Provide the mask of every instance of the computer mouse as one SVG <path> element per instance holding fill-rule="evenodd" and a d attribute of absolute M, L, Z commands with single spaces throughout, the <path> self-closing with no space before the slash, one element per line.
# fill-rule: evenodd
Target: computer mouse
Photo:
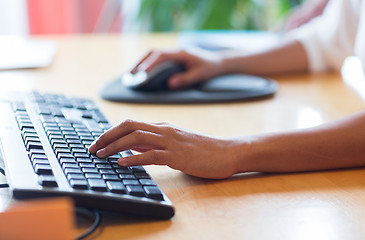
<path fill-rule="evenodd" d="M 181 64 L 177 62 L 173 61 L 164 61 L 149 71 L 150 72 L 141 71 L 134 73 L 127 73 L 122 76 L 121 80 L 123 85 L 131 89 L 139 91 L 148 91 L 152 92 L 165 91 L 169 90 L 167 83 L 168 80 L 171 76 L 185 71 L 185 67 Z"/>

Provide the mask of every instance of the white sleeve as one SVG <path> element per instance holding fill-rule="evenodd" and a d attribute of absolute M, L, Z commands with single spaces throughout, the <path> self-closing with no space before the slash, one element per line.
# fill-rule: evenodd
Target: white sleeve
<path fill-rule="evenodd" d="M 330 0 L 322 15 L 316 18 L 299 28 L 288 33 L 289 37 L 296 39 L 302 43 L 306 51 L 308 57 L 310 70 L 313 72 L 317 72 L 331 70 L 340 70 L 343 63 L 346 57 L 354 54 L 354 47 L 360 10 L 356 8 L 360 7 L 359 0 Z"/>

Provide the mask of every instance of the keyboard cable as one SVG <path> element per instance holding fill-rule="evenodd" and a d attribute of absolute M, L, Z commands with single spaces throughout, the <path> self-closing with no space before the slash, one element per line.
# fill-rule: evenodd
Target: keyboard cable
<path fill-rule="evenodd" d="M 85 238 L 91 234 L 97 229 L 100 224 L 101 218 L 100 212 L 96 210 L 91 210 L 89 209 L 76 207 L 75 209 L 77 214 L 85 216 L 89 218 L 93 218 L 93 224 L 83 233 L 76 237 L 77 240 L 81 240 Z M 6 183 L 0 183 L 0 189 L 3 188 L 7 188 L 10 186 Z M 6 176 L 5 171 L 1 166 L 0 169 L 0 173 Z"/>
<path fill-rule="evenodd" d="M 92 234 L 98 227 L 100 224 L 101 220 L 101 216 L 100 212 L 96 210 L 92 210 L 84 208 L 77 207 L 75 208 L 77 216 L 77 214 L 85 216 L 89 218 L 93 218 L 93 222 L 91 226 L 84 232 L 78 236 L 77 235 L 76 240 L 81 240 Z M 6 183 L 0 183 L 0 189 L 3 188 L 7 188 L 10 186 Z M 5 171 L 4 169 L 0 167 L 0 173 L 6 176 Z"/>
<path fill-rule="evenodd" d="M 100 212 L 94 209 L 93 210 L 84 208 L 76 207 L 75 210 L 77 216 L 77 214 L 85 216 L 89 218 L 93 218 L 93 222 L 89 229 L 84 232 L 78 236 L 77 235 L 76 240 L 80 240 L 85 238 L 95 232 L 98 227 L 99 227 L 101 220 L 101 216 Z"/>

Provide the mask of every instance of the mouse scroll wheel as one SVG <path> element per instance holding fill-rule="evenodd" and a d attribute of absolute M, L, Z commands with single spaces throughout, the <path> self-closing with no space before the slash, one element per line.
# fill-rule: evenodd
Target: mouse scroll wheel
<path fill-rule="evenodd" d="M 148 76 L 146 72 L 142 71 L 134 74 L 130 73 L 125 73 L 121 80 L 123 85 L 127 86 L 132 87 L 138 86 L 144 83 L 146 80 Z"/>

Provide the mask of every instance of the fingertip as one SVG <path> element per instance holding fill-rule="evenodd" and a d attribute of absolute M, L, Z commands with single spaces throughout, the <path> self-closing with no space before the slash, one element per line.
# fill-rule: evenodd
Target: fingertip
<path fill-rule="evenodd" d="M 124 166 L 124 167 L 128 166 L 128 162 L 127 157 L 123 158 L 118 159 L 118 163 L 120 166 Z"/>
<path fill-rule="evenodd" d="M 94 142 L 88 149 L 89 152 L 91 153 L 95 153 L 96 151 L 96 146 Z"/>
<path fill-rule="evenodd" d="M 107 157 L 106 150 L 104 147 L 103 149 L 102 149 L 98 151 L 97 151 L 96 155 L 98 156 L 96 157 L 103 158 Z"/>

